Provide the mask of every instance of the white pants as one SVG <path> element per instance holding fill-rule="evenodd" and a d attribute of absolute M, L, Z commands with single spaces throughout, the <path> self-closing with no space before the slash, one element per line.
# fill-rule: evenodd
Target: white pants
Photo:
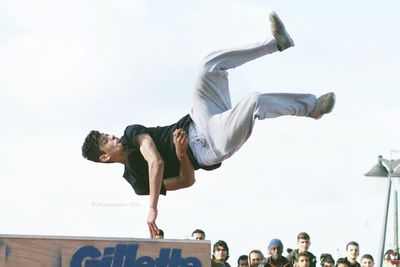
<path fill-rule="evenodd" d="M 309 94 L 298 94 L 278 93 L 270 94 L 253 92 L 246 95 L 232 108 L 228 82 L 228 74 L 226 70 L 236 67 L 262 56 L 278 51 L 275 38 L 271 38 L 267 41 L 236 49 L 225 50 L 212 53 L 205 58 L 193 96 L 193 106 L 191 112 L 191 116 L 195 124 L 192 133 L 190 145 L 201 165 L 210 165 L 218 163 L 231 156 L 244 144 L 251 134 L 256 119 L 272 118 L 285 115 L 307 116 L 314 107 L 316 102 L 316 96 Z"/>

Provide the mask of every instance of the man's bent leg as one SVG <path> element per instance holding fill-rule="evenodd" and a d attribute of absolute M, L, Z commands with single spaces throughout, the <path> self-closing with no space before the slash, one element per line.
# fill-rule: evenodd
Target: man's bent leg
<path fill-rule="evenodd" d="M 233 108 L 223 113 L 215 115 L 210 119 L 209 126 L 208 137 L 218 156 L 221 161 L 228 158 L 242 146 L 251 134 L 256 117 L 261 120 L 268 118 L 273 118 L 286 115 L 301 116 L 308 116 L 315 106 L 316 100 L 316 96 L 309 94 L 297 94 L 279 93 L 273 94 L 251 93 L 246 96 Z"/>
<path fill-rule="evenodd" d="M 229 89 L 228 76 L 227 70 L 238 66 L 262 56 L 278 51 L 276 41 L 272 36 L 269 40 L 259 43 L 239 48 L 219 51 L 213 53 L 207 56 L 203 64 L 199 79 L 195 87 L 193 95 L 193 105 L 191 113 L 191 117 L 195 122 L 200 131 L 204 131 L 208 128 L 207 124 L 211 116 L 227 111 L 232 107 Z"/>

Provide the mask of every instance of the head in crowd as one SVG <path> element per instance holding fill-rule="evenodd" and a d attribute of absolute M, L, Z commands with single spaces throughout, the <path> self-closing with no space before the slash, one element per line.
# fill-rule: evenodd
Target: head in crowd
<path fill-rule="evenodd" d="M 264 256 L 262 252 L 259 250 L 252 250 L 249 254 L 249 266 L 252 267 L 256 267 L 264 260 Z"/>
<path fill-rule="evenodd" d="M 158 233 L 155 238 L 156 239 L 164 239 L 164 233 L 162 229 L 160 229 L 159 228 Z"/>
<path fill-rule="evenodd" d="M 311 244 L 310 237 L 306 232 L 302 232 L 298 234 L 297 239 L 297 244 L 299 252 L 307 252 Z"/>
<path fill-rule="evenodd" d="M 357 258 L 359 255 L 359 246 L 357 242 L 353 241 L 350 241 L 346 246 L 346 254 L 347 260 L 351 262 L 352 263 L 356 262 Z"/>
<path fill-rule="evenodd" d="M 307 253 L 308 252 L 301 252 L 297 254 L 296 253 L 295 260 L 295 267 L 309 267 L 310 263 L 309 257 Z"/>
<path fill-rule="evenodd" d="M 281 241 L 282 240 L 276 239 L 272 239 L 269 244 L 268 246 L 268 250 L 270 255 L 273 260 L 278 260 L 281 258 L 283 251 L 283 245 Z"/>
<path fill-rule="evenodd" d="M 229 257 L 229 250 L 228 246 L 226 242 L 222 240 L 220 240 L 216 242 L 213 247 L 213 259 L 218 263 L 224 263 Z"/>
<path fill-rule="evenodd" d="M 391 249 L 390 249 L 386 251 L 384 255 L 384 262 L 386 267 L 400 267 L 400 261 L 399 256 L 397 252 Z"/>
<path fill-rule="evenodd" d="M 237 261 L 237 266 L 240 267 L 249 267 L 249 263 L 248 256 L 246 255 L 243 255 L 239 256 L 239 257 Z"/>
<path fill-rule="evenodd" d="M 347 262 L 346 258 L 339 258 L 336 263 L 335 267 L 350 267 L 348 261 Z"/>
<path fill-rule="evenodd" d="M 335 262 L 331 254 L 326 253 L 322 253 L 320 257 L 320 261 L 321 267 L 334 267 L 335 263 Z"/>
<path fill-rule="evenodd" d="M 360 263 L 361 267 L 373 267 L 374 265 L 374 260 L 372 256 L 373 255 L 367 254 L 366 254 L 362 256 L 361 259 Z"/>
<path fill-rule="evenodd" d="M 192 236 L 193 239 L 198 240 L 205 240 L 205 233 L 204 231 L 200 229 L 197 229 L 193 231 L 191 236 Z"/>

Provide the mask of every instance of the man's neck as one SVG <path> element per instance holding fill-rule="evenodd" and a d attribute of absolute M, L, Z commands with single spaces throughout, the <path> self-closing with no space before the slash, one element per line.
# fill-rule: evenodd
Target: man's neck
<path fill-rule="evenodd" d="M 271 257 L 271 262 L 274 264 L 272 265 L 279 266 L 281 263 L 282 256 L 281 256 L 277 259 L 275 259 Z"/>
<path fill-rule="evenodd" d="M 121 155 L 119 158 L 115 159 L 115 163 L 116 162 L 120 163 L 124 165 L 128 165 L 128 155 L 126 151 L 126 149 Z"/>
<path fill-rule="evenodd" d="M 215 258 L 214 257 L 214 261 L 217 263 L 222 264 L 226 262 L 223 260 L 219 260 Z"/>

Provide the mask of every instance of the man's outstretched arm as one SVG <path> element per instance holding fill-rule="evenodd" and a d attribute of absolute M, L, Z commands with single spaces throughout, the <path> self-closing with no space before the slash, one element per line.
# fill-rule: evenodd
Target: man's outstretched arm
<path fill-rule="evenodd" d="M 180 167 L 179 176 L 171 178 L 165 179 L 163 181 L 164 185 L 167 190 L 177 190 L 183 188 L 189 187 L 194 184 L 195 180 L 195 176 L 193 167 L 191 162 L 187 154 L 187 149 L 189 141 L 187 135 L 185 131 L 181 129 L 176 129 L 173 134 L 173 141 L 175 145 L 176 153 L 177 157 L 180 162 Z"/>
<path fill-rule="evenodd" d="M 140 147 L 140 151 L 148 164 L 149 182 L 150 204 L 150 209 L 147 221 L 151 237 L 154 238 L 158 232 L 158 228 L 156 224 L 156 220 L 158 212 L 157 206 L 163 178 L 164 162 L 153 140 L 150 135 L 146 134 L 141 134 L 136 137 Z"/>

